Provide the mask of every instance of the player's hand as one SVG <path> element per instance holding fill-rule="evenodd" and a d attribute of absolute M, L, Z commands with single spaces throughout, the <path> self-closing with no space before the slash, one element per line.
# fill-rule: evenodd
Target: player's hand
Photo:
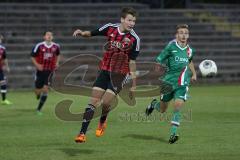
<path fill-rule="evenodd" d="M 154 67 L 154 71 L 159 73 L 161 75 L 165 73 L 166 71 L 166 67 L 165 67 L 162 65 L 158 63 L 156 63 Z"/>
<path fill-rule="evenodd" d="M 36 65 L 37 70 L 42 71 L 43 71 L 43 66 L 41 64 L 37 64 L 39 65 Z"/>
<path fill-rule="evenodd" d="M 197 80 L 197 75 L 195 73 L 193 76 L 192 74 L 191 81 L 192 82 L 198 81 Z"/>
<path fill-rule="evenodd" d="M 79 29 L 78 29 L 74 31 L 73 35 L 74 37 L 81 36 L 82 36 L 83 31 Z"/>
<path fill-rule="evenodd" d="M 3 66 L 3 70 L 9 73 L 10 72 L 10 68 L 7 66 Z"/>
<path fill-rule="evenodd" d="M 56 69 L 60 68 L 59 67 L 59 63 L 56 64 Z"/>
<path fill-rule="evenodd" d="M 10 68 L 8 67 L 6 67 L 6 71 L 9 73 L 10 72 Z"/>
<path fill-rule="evenodd" d="M 154 67 L 154 71 L 159 72 L 161 67 L 161 65 L 157 63 L 156 63 Z"/>

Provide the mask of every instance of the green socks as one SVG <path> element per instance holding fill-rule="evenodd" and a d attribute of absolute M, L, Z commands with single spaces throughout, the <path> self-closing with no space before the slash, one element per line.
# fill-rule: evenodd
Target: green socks
<path fill-rule="evenodd" d="M 172 124 L 170 131 L 171 135 L 176 135 L 177 134 L 177 130 L 180 124 L 180 117 L 181 119 L 180 111 L 178 110 L 176 111 L 175 112 L 174 110 L 173 115 L 171 123 L 171 126 Z"/>
<path fill-rule="evenodd" d="M 179 110 L 177 110 L 173 112 L 173 115 L 171 123 L 171 127 L 170 131 L 171 135 L 177 135 L 177 130 L 180 124 L 180 121 L 181 115 Z M 157 100 L 155 100 L 152 105 L 153 105 L 154 109 L 155 109 L 160 112 L 160 102 Z"/>

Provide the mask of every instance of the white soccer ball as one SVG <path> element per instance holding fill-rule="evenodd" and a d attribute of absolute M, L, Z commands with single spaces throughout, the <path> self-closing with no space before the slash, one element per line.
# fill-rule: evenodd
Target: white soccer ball
<path fill-rule="evenodd" d="M 215 76 L 217 73 L 217 66 L 215 62 L 211 60 L 203 60 L 199 65 L 200 73 L 201 71 L 202 76 L 206 77 L 207 76 Z"/>

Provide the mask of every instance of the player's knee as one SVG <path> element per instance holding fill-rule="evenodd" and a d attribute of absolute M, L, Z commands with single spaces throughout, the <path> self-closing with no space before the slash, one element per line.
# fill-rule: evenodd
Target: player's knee
<path fill-rule="evenodd" d="M 46 86 L 44 86 L 42 90 L 43 93 L 48 93 L 48 87 Z"/>
<path fill-rule="evenodd" d="M 90 101 L 90 105 L 91 104 L 96 107 L 100 104 L 101 100 L 100 98 L 91 97 Z"/>
<path fill-rule="evenodd" d="M 183 106 L 184 102 L 183 100 L 177 100 L 174 102 L 174 106 L 175 110 L 178 110 Z"/>
<path fill-rule="evenodd" d="M 111 104 L 110 105 L 110 100 L 107 100 L 103 98 L 102 105 L 102 106 L 106 108 L 110 106 Z"/>
<path fill-rule="evenodd" d="M 0 83 L 0 85 L 6 85 L 6 80 L 1 80 Z"/>
<path fill-rule="evenodd" d="M 165 113 L 167 109 L 167 105 L 163 104 L 162 104 L 160 108 L 160 113 Z"/>
<path fill-rule="evenodd" d="M 165 113 L 166 112 L 166 108 L 161 108 L 160 111 L 160 113 Z"/>
<path fill-rule="evenodd" d="M 161 101 L 160 104 L 160 113 L 165 113 L 168 107 L 168 102 L 165 102 Z"/>
<path fill-rule="evenodd" d="M 38 94 L 39 94 L 43 91 L 40 89 L 35 89 L 35 93 Z"/>
<path fill-rule="evenodd" d="M 111 107 L 109 103 L 102 103 L 102 111 L 103 113 L 107 113 L 111 110 L 110 106 Z"/>

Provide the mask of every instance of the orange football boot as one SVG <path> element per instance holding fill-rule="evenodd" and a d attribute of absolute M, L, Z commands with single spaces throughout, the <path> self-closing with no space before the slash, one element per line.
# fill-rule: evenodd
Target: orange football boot
<path fill-rule="evenodd" d="M 105 130 L 107 126 L 107 124 L 106 119 L 104 123 L 100 123 L 99 121 L 98 128 L 96 130 L 96 136 L 99 137 L 103 136 Z"/>
<path fill-rule="evenodd" d="M 75 142 L 78 143 L 82 143 L 86 142 L 86 138 L 85 134 L 81 134 L 77 135 L 77 137 L 75 138 Z"/>

